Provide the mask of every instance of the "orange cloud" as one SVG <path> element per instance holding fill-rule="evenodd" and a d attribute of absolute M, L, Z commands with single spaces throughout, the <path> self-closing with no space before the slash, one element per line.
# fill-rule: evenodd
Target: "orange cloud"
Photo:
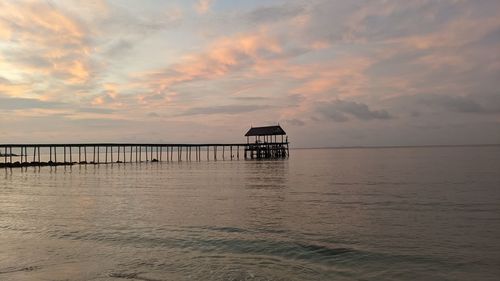
<path fill-rule="evenodd" d="M 361 94 L 360 89 L 366 86 L 367 82 L 367 78 L 364 72 L 372 63 L 370 59 L 359 57 L 350 57 L 323 64 L 319 66 L 309 66 L 309 76 L 305 83 L 304 83 L 293 91 L 295 93 L 306 95 L 325 93 L 330 90 L 335 90 L 338 96 L 356 96 Z"/>
<path fill-rule="evenodd" d="M 127 86 L 123 85 L 114 83 L 106 83 L 101 86 L 105 89 L 103 92 L 95 96 L 90 100 L 90 104 L 94 106 L 98 106 L 101 108 L 114 109 L 118 109 L 126 107 L 126 102 L 127 98 L 119 93 Z"/>
<path fill-rule="evenodd" d="M 0 23 L 0 39 L 5 40 L 10 38 L 11 36 L 11 31 L 1 20 Z"/>
<path fill-rule="evenodd" d="M 30 90 L 30 86 L 24 83 L 13 83 L 5 81 L 0 77 L 0 94 L 4 94 L 13 97 L 25 97 L 29 95 Z"/>
<path fill-rule="evenodd" d="M 69 83 L 83 83 L 89 80 L 90 70 L 88 66 L 89 55 L 91 49 L 87 42 L 87 34 L 84 26 L 64 11 L 46 3 L 19 1 L 21 2 L 0 2 L 0 38 L 6 41 L 13 53 L 9 54 L 7 62 L 14 68 L 20 69 L 30 76 L 34 73 L 60 78 Z"/>
<path fill-rule="evenodd" d="M 158 72 L 147 74 L 142 79 L 149 84 L 149 88 L 154 92 L 161 92 L 176 84 L 197 80 L 208 80 L 222 77 L 232 71 L 237 71 L 246 67 L 250 67 L 262 62 L 264 54 L 278 54 L 283 51 L 278 41 L 266 33 L 265 29 L 255 33 L 237 35 L 233 37 L 226 37 L 220 38 L 210 45 L 205 51 L 198 53 L 186 55 L 180 62 Z"/>
<path fill-rule="evenodd" d="M 83 62 L 79 61 L 73 61 L 70 65 L 67 71 L 71 76 L 70 82 L 76 83 L 80 83 L 88 80 L 90 75 L 88 67 Z"/>

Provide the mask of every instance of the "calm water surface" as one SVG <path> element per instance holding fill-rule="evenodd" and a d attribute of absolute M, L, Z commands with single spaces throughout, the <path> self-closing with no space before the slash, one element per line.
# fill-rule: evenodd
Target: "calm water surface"
<path fill-rule="evenodd" d="M 51 167 L 0 170 L 0 280 L 323 280 L 500 280 L 500 147 L 293 150 L 291 159 L 283 161 L 236 161 L 122 164 L 94 166 Z"/>

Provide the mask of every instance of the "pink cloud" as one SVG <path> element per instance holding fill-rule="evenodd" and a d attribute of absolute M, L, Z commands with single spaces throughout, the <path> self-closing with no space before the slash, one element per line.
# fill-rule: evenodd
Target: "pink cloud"
<path fill-rule="evenodd" d="M 337 97 L 348 97 L 359 96 L 362 92 L 361 88 L 365 87 L 368 82 L 368 78 L 364 73 L 367 68 L 373 63 L 371 59 L 360 57 L 346 57 L 317 65 L 304 66 L 305 70 L 302 70 L 309 73 L 305 82 L 300 86 L 292 91 L 294 93 L 305 95 L 305 96 L 325 93 L 331 90 L 335 90 Z"/>
<path fill-rule="evenodd" d="M 143 82 L 149 85 L 148 88 L 154 92 L 160 92 L 165 90 L 174 85 L 190 82 L 196 80 L 208 80 L 219 79 L 230 73 L 236 72 L 244 68 L 248 68 L 262 63 L 264 54 L 278 54 L 282 52 L 282 48 L 278 40 L 272 37 L 264 30 L 253 33 L 236 35 L 231 37 L 223 37 L 216 40 L 207 48 L 204 51 L 186 55 L 177 63 L 162 70 L 147 74 L 141 78 Z"/>

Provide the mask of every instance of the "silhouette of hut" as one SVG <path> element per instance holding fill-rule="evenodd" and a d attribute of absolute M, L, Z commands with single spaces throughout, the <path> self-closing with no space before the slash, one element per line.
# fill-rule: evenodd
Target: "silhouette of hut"
<path fill-rule="evenodd" d="M 245 149 L 245 158 L 247 158 L 247 153 L 250 154 L 250 158 L 277 158 L 286 157 L 289 155 L 288 138 L 286 135 L 286 133 L 280 125 L 274 125 L 276 126 L 251 127 L 245 135 L 247 138 L 247 145 Z M 251 142 L 251 137 L 254 137 L 254 141 Z M 280 140 L 278 140 L 278 136 L 280 136 Z"/>
<path fill-rule="evenodd" d="M 245 135 L 247 138 L 247 143 L 251 142 L 250 141 L 250 137 L 255 137 L 255 142 L 258 143 L 262 142 L 265 143 L 278 143 L 277 136 L 281 136 L 281 141 L 283 144 L 284 140 L 283 137 L 286 136 L 286 133 L 280 125 L 275 125 L 275 126 L 253 127 L 251 127 Z M 274 136 L 274 141 L 273 139 Z"/>

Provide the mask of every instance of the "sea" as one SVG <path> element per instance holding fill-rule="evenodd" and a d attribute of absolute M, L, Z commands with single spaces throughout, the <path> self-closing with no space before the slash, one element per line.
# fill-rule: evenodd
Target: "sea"
<path fill-rule="evenodd" d="M 0 280 L 93 280 L 139 280 L 148 281 L 171 280 L 500 280 L 500 146 L 464 147 L 347 148 L 341 149 L 291 149 L 289 159 L 269 160 L 237 160 L 125 163 L 118 164 L 12 168 L 0 170 Z"/>

